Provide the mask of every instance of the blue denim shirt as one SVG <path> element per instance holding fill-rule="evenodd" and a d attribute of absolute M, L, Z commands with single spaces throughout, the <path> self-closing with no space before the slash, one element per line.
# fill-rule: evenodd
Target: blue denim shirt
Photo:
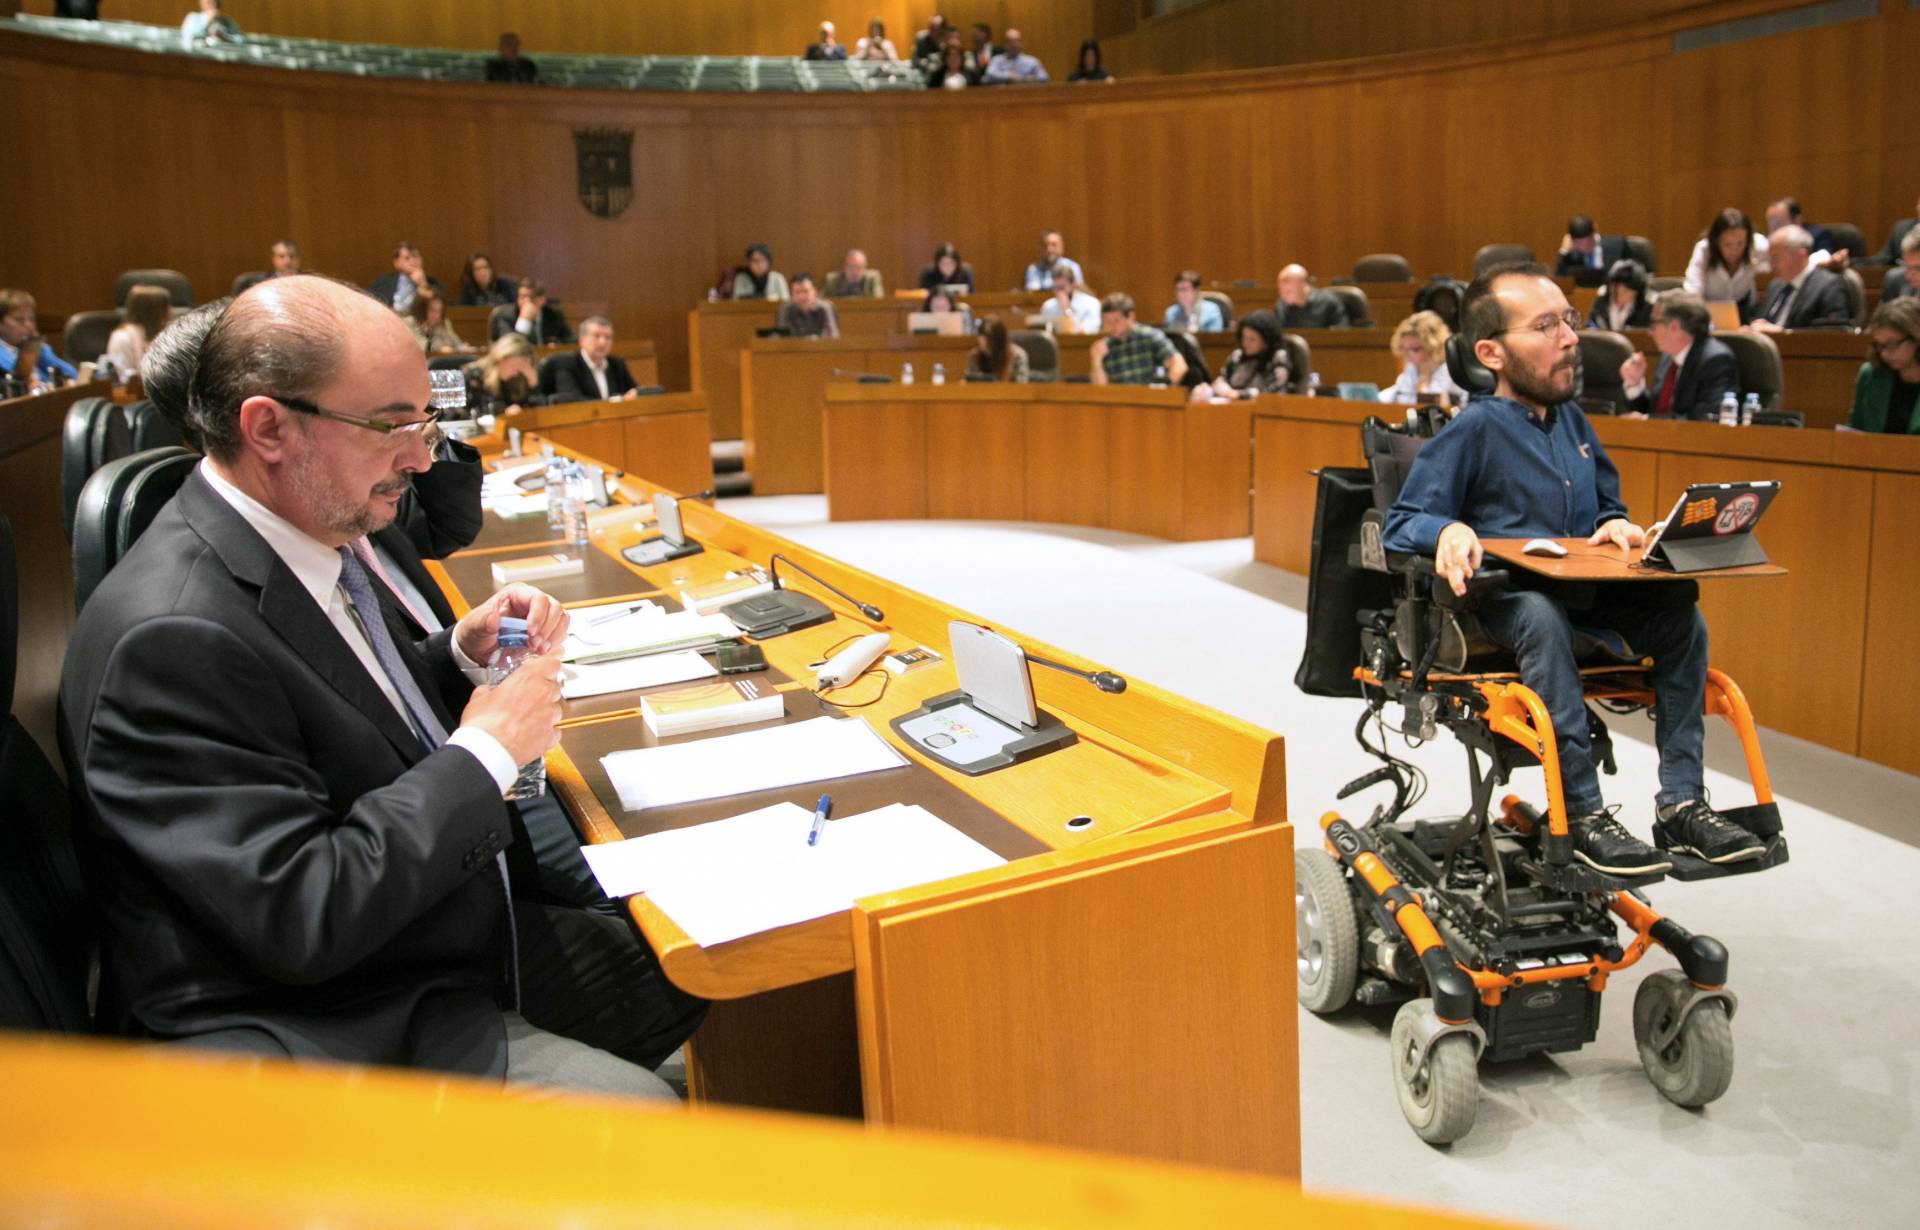
<path fill-rule="evenodd" d="M 1383 545 L 1391 551 L 1432 555 L 1442 528 L 1454 521 L 1464 522 L 1482 538 L 1587 537 L 1602 523 L 1628 515 L 1620 499 L 1618 474 L 1581 410 L 1571 402 L 1551 408 L 1543 422 L 1517 401 L 1488 396 L 1472 399 L 1451 423 L 1421 448 L 1397 500 L 1387 514 Z"/>

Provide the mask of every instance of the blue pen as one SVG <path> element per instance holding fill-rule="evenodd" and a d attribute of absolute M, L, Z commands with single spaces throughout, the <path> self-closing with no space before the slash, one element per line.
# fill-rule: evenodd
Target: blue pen
<path fill-rule="evenodd" d="M 810 847 L 816 844 L 828 815 L 831 804 L 830 795 L 822 794 L 817 803 L 811 828 L 807 841 Z"/>

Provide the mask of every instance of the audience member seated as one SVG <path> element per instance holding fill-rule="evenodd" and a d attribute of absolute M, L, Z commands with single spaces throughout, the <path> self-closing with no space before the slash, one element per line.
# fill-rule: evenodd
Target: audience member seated
<path fill-rule="evenodd" d="M 489 317 L 489 340 L 495 340 L 509 333 L 515 333 L 524 337 L 534 346 L 565 344 L 575 340 L 574 334 L 559 307 L 549 302 L 544 282 L 528 275 L 516 285 L 514 303 L 495 307 Z"/>
<path fill-rule="evenodd" d="M 847 48 L 838 42 L 834 23 L 830 21 L 821 21 L 816 40 L 806 48 L 803 58 L 809 61 L 845 61 L 848 57 Z"/>
<path fill-rule="evenodd" d="M 1622 364 L 1619 375 L 1630 406 L 1630 417 L 1674 418 L 1701 421 L 1715 421 L 1723 398 L 1728 394 L 1741 395 L 1737 360 L 1729 346 L 1710 336 L 1711 315 L 1703 298 L 1682 291 L 1665 293 L 1653 304 L 1650 331 L 1661 358 L 1649 391 L 1646 356 L 1637 352 Z"/>
<path fill-rule="evenodd" d="M 123 323 L 114 329 L 108 340 L 106 357 L 122 380 L 137 373 L 151 343 L 167 325 L 169 319 L 170 295 L 166 288 L 141 284 L 131 287 L 123 307 Z"/>
<path fill-rule="evenodd" d="M 1896 221 L 1890 229 L 1886 242 L 1872 258 L 1872 263 L 1884 265 L 1895 264 L 1900 258 L 1902 241 L 1915 229 L 1916 218 L 1920 218 L 1920 199 L 1915 204 L 1916 215 Z"/>
<path fill-rule="evenodd" d="M 795 337 L 839 338 L 839 332 L 836 313 L 832 303 L 819 297 L 818 289 L 810 273 L 796 273 L 791 282 L 791 300 L 781 305 L 776 315 L 776 327 Z"/>
<path fill-rule="evenodd" d="M 1651 316 L 1651 305 L 1647 294 L 1648 272 L 1638 261 L 1631 258 L 1622 258 L 1609 266 L 1605 284 L 1593 305 L 1587 323 L 1588 328 L 1615 331 L 1645 327 Z"/>
<path fill-rule="evenodd" d="M 438 280 L 425 273 L 420 249 L 410 241 L 404 240 L 397 244 L 393 252 L 393 270 L 377 279 L 367 288 L 374 297 L 399 312 L 406 312 L 418 291 L 429 288 L 444 294 L 444 290 Z"/>
<path fill-rule="evenodd" d="M 1750 326 L 1757 331 L 1774 333 L 1791 329 L 1850 325 L 1853 319 L 1851 299 L 1843 276 L 1811 261 L 1811 235 L 1797 224 L 1776 229 L 1769 237 L 1769 257 L 1773 278 L 1758 318 Z"/>
<path fill-rule="evenodd" d="M 869 21 L 866 36 L 857 41 L 850 58 L 857 61 L 878 62 L 897 62 L 899 58 L 896 48 L 886 36 L 884 22 L 877 18 Z"/>
<path fill-rule="evenodd" d="M 1348 323 L 1344 307 L 1336 295 L 1312 287 L 1308 271 L 1296 262 L 1283 268 L 1277 278 L 1278 297 L 1275 308 L 1284 330 L 1335 328 L 1347 327 Z"/>
<path fill-rule="evenodd" d="M 1070 273 L 1072 284 L 1077 286 L 1084 285 L 1085 279 L 1080 266 L 1075 260 L 1064 255 L 1064 240 L 1061 232 L 1050 230 L 1042 233 L 1040 240 L 1042 256 L 1026 267 L 1020 289 L 1032 293 L 1047 292 L 1051 287 L 1052 274 L 1056 268 L 1063 267 Z"/>
<path fill-rule="evenodd" d="M 510 331 L 496 339 L 482 355 L 464 368 L 468 392 L 468 406 L 472 414 L 518 414 L 525 408 L 544 405 L 547 399 L 539 393 L 534 346 L 521 334 Z"/>
<path fill-rule="evenodd" d="M 625 399 L 635 397 L 636 382 L 623 358 L 612 354 L 614 332 L 611 320 L 598 315 L 585 318 L 579 327 L 579 350 L 554 362 L 550 402 L 554 404 L 579 401 Z"/>
<path fill-rule="evenodd" d="M 919 287 L 923 290 L 931 290 L 942 285 L 963 285 L 969 293 L 975 289 L 974 275 L 971 267 L 960 259 L 957 249 L 952 243 L 943 243 L 935 249 L 932 263 L 920 272 Z"/>
<path fill-rule="evenodd" d="M 490 82 L 505 83 L 538 83 L 539 73 L 535 62 L 520 55 L 520 39 L 514 32 L 501 33 L 498 42 L 498 54 L 485 63 L 485 79 Z"/>
<path fill-rule="evenodd" d="M 1437 395 L 1453 406 L 1464 404 L 1467 394 L 1452 379 L 1445 360 L 1445 346 L 1452 332 L 1436 312 L 1422 311 L 1410 315 L 1395 328 L 1390 343 L 1392 351 L 1403 365 L 1397 380 L 1379 394 L 1379 401 L 1408 405 L 1433 401 Z"/>
<path fill-rule="evenodd" d="M 945 19 L 940 13 L 930 15 L 927 26 L 916 33 L 913 48 L 913 62 L 924 72 L 929 72 L 938 65 L 949 34 L 955 32 L 949 29 Z"/>
<path fill-rule="evenodd" d="M 1916 393 L 1920 391 L 1920 298 L 1910 296 L 1878 305 L 1868 324 L 1872 357 L 1858 371 L 1849 418 L 1849 426 L 1858 431 L 1897 434 L 1920 435 L 1920 414 L 1915 413 Z"/>
<path fill-rule="evenodd" d="M 1609 269 L 1626 254 L 1622 237 L 1599 235 L 1592 217 L 1578 213 L 1570 219 L 1559 247 L 1554 276 L 1570 276 L 1580 269 Z"/>
<path fill-rule="evenodd" d="M 960 311 L 961 307 L 952 294 L 945 287 L 937 287 L 927 292 L 918 310 L 923 313 L 936 313 Z"/>
<path fill-rule="evenodd" d="M 745 265 L 735 273 L 732 297 L 736 300 L 774 300 L 783 302 L 791 298 L 786 278 L 772 267 L 771 249 L 764 243 L 753 243 L 745 251 Z"/>
<path fill-rule="evenodd" d="M 461 279 L 460 306 L 496 306 L 515 302 L 517 288 L 514 280 L 496 272 L 487 253 L 474 251 L 467 258 Z"/>
<path fill-rule="evenodd" d="M 1098 42 L 1093 39 L 1086 39 L 1080 46 L 1076 67 L 1067 80 L 1071 83 L 1112 83 L 1115 79 L 1112 73 L 1104 67 Z"/>
<path fill-rule="evenodd" d="M 37 331 L 37 304 L 33 295 L 21 289 L 0 289 L 0 372 L 26 388 L 47 387 L 77 379 L 77 371 L 73 366 L 54 353 Z"/>
<path fill-rule="evenodd" d="M 977 73 L 983 76 L 998 49 L 993 45 L 991 28 L 989 24 L 983 21 L 976 21 L 970 29 L 967 55 L 969 62 Z"/>
<path fill-rule="evenodd" d="M 430 289 L 418 293 L 403 317 L 412 335 L 424 353 L 447 352 L 467 352 L 476 349 L 461 339 L 445 318 L 445 301 L 437 291 Z"/>
<path fill-rule="evenodd" d="M 829 300 L 852 298 L 883 298 L 885 294 L 882 275 L 868 267 L 866 254 L 861 249 L 852 249 L 847 252 L 841 268 L 828 276 L 822 291 Z"/>
<path fill-rule="evenodd" d="M 930 89 L 962 89 L 981 84 L 982 76 L 972 65 L 955 33 L 946 42 L 927 77 L 926 86 Z"/>
<path fill-rule="evenodd" d="M 1882 284 L 1882 303 L 1920 294 L 1920 228 L 1911 228 L 1902 239 L 1899 248 L 1899 263 L 1887 271 Z"/>
<path fill-rule="evenodd" d="M 1766 236 L 1755 235 L 1747 215 L 1737 208 L 1728 207 L 1715 216 L 1705 237 L 1696 243 L 1683 279 L 1684 290 L 1710 301 L 1730 301 L 1739 304 L 1742 322 L 1750 320 L 1759 310 L 1754 275 L 1769 268 Z"/>
<path fill-rule="evenodd" d="M 1088 348 L 1093 384 L 1149 385 L 1158 383 L 1181 385 L 1187 373 L 1187 364 L 1163 332 L 1135 322 L 1133 301 L 1126 293 L 1114 292 L 1101 303 L 1100 327 L 1103 334 Z M 1014 32 L 1009 31 L 1009 44 L 1012 45 Z"/>
<path fill-rule="evenodd" d="M 1021 347 L 1010 342 L 1005 324 L 997 317 L 989 317 L 982 323 L 977 346 L 969 355 L 965 369 L 965 375 L 983 377 L 996 382 L 1028 383 L 1030 374 L 1029 358 Z"/>
<path fill-rule="evenodd" d="M 1200 276 L 1196 271 L 1188 270 L 1179 274 L 1174 283 L 1175 302 L 1168 306 L 1163 316 L 1163 327 L 1168 330 L 1180 330 L 1186 332 L 1216 332 L 1226 328 L 1218 303 L 1200 297 Z"/>
<path fill-rule="evenodd" d="M 1100 331 L 1102 322 L 1102 302 L 1090 294 L 1077 288 L 1073 275 L 1063 266 L 1056 266 L 1051 277 L 1052 296 L 1041 306 L 1040 314 L 1054 322 L 1055 332 L 1091 334 Z"/>
<path fill-rule="evenodd" d="M 249 275 L 237 282 L 234 293 L 239 293 L 272 277 L 287 276 L 303 272 L 299 248 L 293 241 L 284 239 L 274 242 L 270 249 L 270 263 L 269 270 Z"/>
<path fill-rule="evenodd" d="M 1833 263 L 1843 267 L 1847 264 L 1848 254 L 1844 249 L 1838 249 L 1825 227 L 1810 223 L 1804 219 L 1801 203 L 1794 196 L 1782 196 L 1768 205 L 1765 216 L 1769 236 L 1786 226 L 1798 226 L 1808 234 L 1811 245 L 1810 252 L 1828 253 Z"/>
<path fill-rule="evenodd" d="M 181 43 L 187 47 L 242 41 L 243 35 L 237 24 L 223 13 L 221 0 L 198 0 L 198 8 L 183 19 L 181 26 Z"/>
<path fill-rule="evenodd" d="M 1047 70 L 1037 58 L 1023 51 L 1021 30 L 1010 28 L 1005 32 L 1002 49 L 993 56 L 984 73 L 984 81 L 989 84 L 1011 84 L 1022 83 L 1043 84 L 1049 81 Z"/>
<path fill-rule="evenodd" d="M 522 765 L 558 742 L 558 648 L 569 618 L 553 598 L 524 584 L 503 588 L 449 629 L 418 642 L 351 543 L 393 522 L 401 494 L 432 461 L 424 363 L 397 319 L 350 288 L 308 276 L 257 288 L 228 307 L 204 339 L 188 405 L 208 456 L 81 611 L 61 679 L 60 742 L 75 788 L 75 837 L 101 907 L 109 1029 L 203 1048 L 308 1062 L 390 1065 L 462 1074 L 514 1085 L 670 1098 L 651 1069 L 687 1038 L 705 1007 L 672 988 L 624 920 L 546 904 L 529 895 L 526 827 L 502 795 Z M 474 688 L 504 615 L 526 618 L 536 656 L 498 687 Z"/>
<path fill-rule="evenodd" d="M 1264 394 L 1282 394 L 1292 379 L 1277 313 L 1259 308 L 1246 314 L 1238 323 L 1239 347 L 1228 355 L 1210 388 L 1212 395 L 1223 398 L 1251 398 Z"/>

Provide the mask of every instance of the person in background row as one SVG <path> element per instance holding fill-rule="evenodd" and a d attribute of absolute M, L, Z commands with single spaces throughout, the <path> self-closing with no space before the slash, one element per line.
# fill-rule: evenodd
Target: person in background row
<path fill-rule="evenodd" d="M 539 72 L 535 62 L 522 56 L 520 52 L 520 41 L 517 34 L 510 32 L 500 34 L 498 42 L 498 54 L 485 63 L 485 78 L 488 82 L 503 83 L 539 83 Z"/>
<path fill-rule="evenodd" d="M 933 313 L 950 312 L 962 310 L 948 290 L 943 287 L 937 287 L 926 294 L 918 310 L 923 313 Z"/>
<path fill-rule="evenodd" d="M 1683 279 L 1683 290 L 1711 301 L 1730 301 L 1739 304 L 1742 322 L 1750 320 L 1758 309 L 1754 275 L 1768 269 L 1766 237 L 1755 234 L 1749 218 L 1738 208 L 1728 207 L 1715 216 L 1705 237 L 1696 243 Z"/>
<path fill-rule="evenodd" d="M 1911 296 L 1880 304 L 1869 321 L 1868 332 L 1872 349 L 1870 361 L 1862 366 L 1857 375 L 1848 425 L 1857 431 L 1920 435 L 1920 414 L 1915 414 L 1916 396 L 1920 394 L 1920 299 Z"/>
<path fill-rule="evenodd" d="M 1188 332 L 1215 332 L 1225 329 L 1225 321 L 1218 303 L 1200 296 L 1200 276 L 1196 271 L 1188 270 L 1179 274 L 1174 281 L 1175 301 L 1167 307 L 1163 316 L 1163 327 L 1168 330 L 1178 330 Z"/>
<path fill-rule="evenodd" d="M 559 307 L 549 302 L 546 287 L 538 278 L 529 276 L 521 279 L 516 288 L 514 304 L 495 307 L 489 317 L 489 339 L 496 339 L 508 333 L 516 333 L 526 338 L 533 346 L 564 344 L 574 341 L 574 334 Z"/>
<path fill-rule="evenodd" d="M 409 308 L 417 291 L 430 288 L 437 292 L 445 293 L 437 279 L 425 274 L 421 250 L 412 241 L 402 240 L 394 247 L 392 259 L 393 270 L 376 279 L 367 289 L 374 297 L 395 310 L 403 313 Z"/>
<path fill-rule="evenodd" d="M 1653 305 L 1650 332 L 1661 357 L 1650 392 L 1647 382 L 1646 356 L 1636 352 L 1622 364 L 1619 375 L 1630 406 L 1630 417 L 1678 418 L 1699 421 L 1714 421 L 1725 395 L 1741 395 L 1737 359 L 1726 344 L 1711 337 L 1711 315 L 1703 299 L 1682 291 L 1665 294 Z"/>
<path fill-rule="evenodd" d="M 791 297 L 786 277 L 773 268 L 770 248 L 761 242 L 747 246 L 744 267 L 735 272 L 732 297 L 736 300 L 775 300 L 784 302 Z"/>
<path fill-rule="evenodd" d="M 1809 252 L 1829 253 L 1834 264 L 1844 268 L 1850 255 L 1845 249 L 1838 247 L 1825 227 L 1804 220 L 1801 203 L 1794 196 L 1782 196 L 1770 203 L 1764 213 L 1769 235 L 1789 225 L 1801 227 L 1809 237 L 1810 245 Z"/>
<path fill-rule="evenodd" d="M 956 34 L 950 38 L 941 49 L 933 68 L 928 74 L 926 84 L 928 89 L 964 89 L 981 83 L 981 75 L 973 66 L 959 42 Z"/>
<path fill-rule="evenodd" d="M 494 306 L 515 302 L 517 288 L 514 281 L 496 272 L 487 253 L 474 251 L 467 259 L 461 276 L 460 306 Z"/>
<path fill-rule="evenodd" d="M 838 42 L 834 23 L 830 21 L 821 21 L 816 41 L 806 48 L 803 58 L 809 61 L 845 61 L 848 57 L 847 48 Z"/>
<path fill-rule="evenodd" d="M 181 26 L 181 39 L 183 46 L 210 45 L 226 42 L 241 42 L 244 36 L 237 24 L 223 13 L 221 0 L 198 0 L 198 8 L 183 19 Z"/>
<path fill-rule="evenodd" d="M 984 79 L 987 84 L 1015 84 L 1020 83 L 1045 84 L 1050 80 L 1046 68 L 1037 58 L 1023 51 L 1021 30 L 1010 28 L 1005 32 L 1002 49 L 994 55 L 985 72 Z"/>
<path fill-rule="evenodd" d="M 876 18 L 868 22 L 866 35 L 856 42 L 851 58 L 856 61 L 879 62 L 897 62 L 900 58 L 894 45 L 886 36 L 884 22 Z"/>
<path fill-rule="evenodd" d="M 1645 327 L 1651 316 L 1651 304 L 1646 293 L 1648 281 L 1647 271 L 1636 259 L 1624 258 L 1610 265 L 1602 293 L 1596 297 L 1587 322 L 1588 328 L 1616 331 Z"/>
<path fill-rule="evenodd" d="M 1749 327 L 1759 332 L 1776 333 L 1787 330 L 1823 327 L 1850 326 L 1853 320 L 1852 301 L 1843 275 L 1819 266 L 1811 259 L 1813 239 L 1805 229 L 1795 224 L 1776 229 L 1769 237 L 1769 256 L 1773 277 L 1758 317 Z"/>
<path fill-rule="evenodd" d="M 468 387 L 468 408 L 471 415 L 490 413 L 519 414 L 524 408 L 545 405 L 547 399 L 538 393 L 533 346 L 522 334 L 510 331 L 495 340 L 486 352 L 463 369 Z"/>
<path fill-rule="evenodd" d="M 828 276 L 823 290 L 827 299 L 864 298 L 883 298 L 885 294 L 881 275 L 868 267 L 866 255 L 861 249 L 850 249 L 844 258 L 842 268 Z"/>
<path fill-rule="evenodd" d="M 270 249 L 270 270 L 249 275 L 239 281 L 234 288 L 234 293 L 240 293 L 269 278 L 289 276 L 303 272 L 301 257 L 297 244 L 290 240 L 283 239 L 274 242 Z"/>
<path fill-rule="evenodd" d="M 1070 271 L 1062 265 L 1054 268 L 1051 277 L 1052 296 L 1041 307 L 1040 314 L 1055 323 L 1055 330 L 1065 333 L 1092 334 L 1101 329 L 1101 301 L 1089 293 L 1078 288 Z"/>
<path fill-rule="evenodd" d="M 1126 293 L 1116 292 L 1108 295 L 1101 305 L 1100 326 L 1103 334 L 1089 347 L 1092 381 L 1096 385 L 1144 385 L 1163 382 L 1171 386 L 1182 384 L 1187 373 L 1187 363 L 1162 331 L 1135 322 L 1133 301 Z M 1009 44 L 1013 45 L 1013 32 L 1009 30 Z"/>
<path fill-rule="evenodd" d="M 1081 44 L 1075 69 L 1068 79 L 1069 83 L 1112 83 L 1115 79 L 1112 73 L 1104 67 L 1098 42 L 1093 39 L 1087 39 Z"/>
<path fill-rule="evenodd" d="M 1272 311 L 1259 309 L 1245 315 L 1238 324 L 1240 346 L 1230 354 L 1210 387 L 1210 393 L 1219 398 L 1252 398 L 1262 394 L 1280 394 L 1286 392 L 1291 375 L 1278 316 Z"/>
<path fill-rule="evenodd" d="M 1466 402 L 1466 393 L 1452 379 L 1446 365 L 1445 350 L 1451 332 L 1438 314 L 1430 310 L 1411 314 L 1396 327 L 1391 339 L 1391 349 L 1403 366 L 1394 384 L 1380 392 L 1379 401 L 1412 405 L 1442 394 L 1455 407 Z"/>
<path fill-rule="evenodd" d="M 1312 288 L 1307 269 L 1296 263 L 1287 265 L 1278 273 L 1276 286 L 1278 297 L 1275 308 L 1284 329 L 1340 328 L 1348 326 L 1345 310 L 1339 298 L 1326 291 Z"/>
<path fill-rule="evenodd" d="M 557 361 L 551 360 L 553 374 L 550 404 L 581 401 L 627 399 L 636 396 L 636 383 L 625 361 L 612 353 L 614 330 L 609 318 L 597 315 L 584 318 L 579 329 L 579 350 Z"/>
<path fill-rule="evenodd" d="M 1872 264 L 1891 265 L 1900 259 L 1902 241 L 1916 228 L 1916 220 L 1920 218 L 1920 200 L 1916 200 L 1915 215 L 1898 220 L 1891 227 L 1886 241 L 1878 252 L 1872 257 Z"/>
<path fill-rule="evenodd" d="M 1560 244 L 1554 276 L 1569 276 L 1579 269 L 1608 269 L 1625 255 L 1624 239 L 1614 236 L 1601 237 L 1597 232 L 1593 219 L 1586 214 L 1577 214 L 1570 219 Z"/>
<path fill-rule="evenodd" d="M 445 319 L 446 302 L 438 292 L 430 289 L 417 294 L 403 317 L 410 332 L 424 353 L 447 352 L 471 352 L 476 348 L 464 342 Z"/>
<path fill-rule="evenodd" d="M 1902 239 L 1899 248 L 1899 263 L 1888 271 L 1883 281 L 1882 296 L 1883 303 L 1920 294 L 1920 228 L 1910 228 Z"/>
<path fill-rule="evenodd" d="M 974 274 L 970 267 L 960 259 L 957 249 L 952 243 L 943 243 L 934 250 L 932 263 L 920 272 L 918 285 L 923 291 L 946 285 L 963 285 L 969 293 L 975 289 Z"/>
<path fill-rule="evenodd" d="M 786 330 L 790 336 L 839 338 L 837 315 L 831 303 L 819 298 L 817 287 L 810 274 L 802 272 L 795 275 L 791 282 L 791 300 L 781 306 L 776 315 L 776 327 Z"/>
<path fill-rule="evenodd" d="M 945 19 L 940 13 L 930 15 L 927 26 L 917 33 L 914 40 L 912 53 L 914 63 L 924 71 L 930 72 L 939 62 L 942 49 L 950 32 Z"/>
<path fill-rule="evenodd" d="M 70 382 L 77 378 L 77 369 L 52 352 L 37 330 L 37 305 L 33 294 L 21 289 L 0 289 L 0 372 L 27 386 Z"/>
<path fill-rule="evenodd" d="M 1030 361 L 1023 348 L 1010 342 L 1005 324 L 997 317 L 989 317 L 981 325 L 978 343 L 967 359 L 965 374 L 969 376 L 983 376 L 995 382 L 1028 383 L 1030 376 Z"/>
<path fill-rule="evenodd" d="M 997 50 L 992 42 L 992 34 L 990 24 L 978 20 L 971 27 L 969 36 L 970 44 L 967 49 L 967 57 L 975 72 L 983 76 Z"/>
<path fill-rule="evenodd" d="M 123 310 L 123 323 L 114 329 L 108 340 L 106 356 L 122 379 L 139 371 L 143 359 L 152 342 L 168 324 L 171 299 L 165 288 L 140 283 L 130 289 Z"/>
<path fill-rule="evenodd" d="M 1050 290 L 1053 271 L 1057 268 L 1065 268 L 1070 275 L 1072 284 L 1076 286 L 1084 285 L 1085 279 L 1080 264 L 1064 254 L 1064 238 L 1057 230 L 1047 230 L 1040 235 L 1041 257 L 1027 266 L 1024 273 L 1021 289 L 1031 293 L 1045 292 Z"/>
<path fill-rule="evenodd" d="M 54 0 L 53 9 L 53 16 L 76 20 L 98 21 L 99 0 Z"/>

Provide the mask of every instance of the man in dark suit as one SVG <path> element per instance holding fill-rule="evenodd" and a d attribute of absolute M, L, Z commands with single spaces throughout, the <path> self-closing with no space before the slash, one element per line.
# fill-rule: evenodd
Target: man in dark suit
<path fill-rule="evenodd" d="M 579 332 L 579 349 L 571 354 L 549 358 L 542 366 L 542 392 L 548 394 L 551 403 L 631 398 L 635 395 L 636 384 L 624 360 L 612 354 L 613 330 L 610 320 L 601 316 L 592 316 L 582 321 Z"/>
<path fill-rule="evenodd" d="M 1570 219 L 1562 239 L 1554 272 L 1555 277 L 1573 276 L 1583 269 L 1605 271 L 1627 255 L 1622 237 L 1599 235 L 1592 217 L 1578 213 Z"/>
<path fill-rule="evenodd" d="M 1282 268 L 1277 279 L 1277 298 L 1275 310 L 1281 317 L 1282 328 L 1288 330 L 1300 329 L 1341 328 L 1350 325 L 1344 306 L 1339 298 L 1326 291 L 1312 288 L 1308 270 L 1296 263 Z"/>
<path fill-rule="evenodd" d="M 1915 230 L 1916 221 L 1920 221 L 1920 199 L 1915 204 L 1916 215 L 1896 220 L 1891 228 L 1886 241 L 1880 250 L 1872 257 L 1872 264 L 1891 265 L 1899 261 L 1904 239 Z"/>
<path fill-rule="evenodd" d="M 1772 278 L 1758 318 L 1749 325 L 1754 331 L 1775 333 L 1793 329 L 1846 326 L 1853 321 L 1852 301 L 1844 277 L 1828 268 L 1810 264 L 1813 240 L 1803 227 L 1789 224 L 1769 235 L 1769 256 Z"/>
<path fill-rule="evenodd" d="M 549 303 L 544 283 L 532 276 L 523 277 L 516 288 L 516 302 L 512 305 L 503 304 L 493 309 L 489 317 L 489 341 L 495 341 L 509 332 L 519 332 L 535 346 L 565 344 L 574 340 L 574 334 L 558 306 Z"/>
<path fill-rule="evenodd" d="M 301 275 L 269 282 L 240 297 L 209 328 L 195 364 L 187 413 L 208 457 L 90 600 L 75 630 L 62 680 L 60 736 L 76 798 L 77 835 L 106 917 L 104 1017 L 127 1032 L 264 1055 L 417 1067 L 631 1094 L 659 1094 L 666 1087 L 646 1071 L 685 1040 L 704 1006 L 671 988 L 620 921 L 538 902 L 516 893 L 503 852 L 521 849 L 519 819 L 501 795 L 521 766 L 558 741 L 558 647 L 568 620 L 553 598 L 525 586 L 508 586 L 445 631 L 417 642 L 391 598 L 358 563 L 350 544 L 388 525 L 412 477 L 429 465 L 426 365 L 399 319 L 349 286 Z M 536 656 L 498 686 L 474 689 L 475 665 L 492 655 L 503 616 L 525 618 Z"/>
<path fill-rule="evenodd" d="M 393 270 L 377 279 L 367 288 L 374 297 L 398 312 L 408 311 L 418 291 L 430 288 L 444 298 L 446 293 L 437 279 L 425 274 L 421 252 L 413 242 L 403 240 L 395 246 L 393 253 Z"/>
<path fill-rule="evenodd" d="M 1920 294 L 1920 229 L 1910 229 L 1902 239 L 1898 247 L 1898 261 L 1883 277 L 1882 302 L 1888 302 L 1911 295 Z"/>
<path fill-rule="evenodd" d="M 1621 366 L 1620 375 L 1634 416 L 1710 421 L 1716 418 L 1722 399 L 1729 393 L 1740 396 L 1737 360 L 1729 347 L 1710 336 L 1711 315 L 1702 297 L 1681 292 L 1668 292 L 1654 304 L 1649 329 L 1662 356 L 1650 389 L 1646 382 L 1646 356 L 1637 352 Z"/>
<path fill-rule="evenodd" d="M 1829 252 L 1840 267 L 1846 267 L 1848 251 L 1836 244 L 1827 228 L 1805 219 L 1801 203 L 1794 196 L 1783 196 L 1770 202 L 1765 212 L 1765 219 L 1769 234 L 1789 225 L 1800 227 L 1809 237 L 1812 252 Z"/>

